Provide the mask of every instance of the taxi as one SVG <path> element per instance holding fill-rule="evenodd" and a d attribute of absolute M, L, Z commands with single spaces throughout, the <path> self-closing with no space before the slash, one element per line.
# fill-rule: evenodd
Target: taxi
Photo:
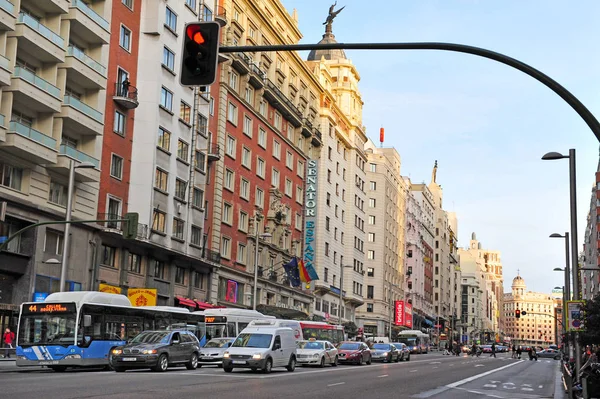
<path fill-rule="evenodd" d="M 334 367 L 338 365 L 338 351 L 331 342 L 322 340 L 311 339 L 307 340 L 301 340 L 297 341 L 297 361 L 298 365 L 316 365 L 322 367 L 324 367 L 327 363 Z"/>

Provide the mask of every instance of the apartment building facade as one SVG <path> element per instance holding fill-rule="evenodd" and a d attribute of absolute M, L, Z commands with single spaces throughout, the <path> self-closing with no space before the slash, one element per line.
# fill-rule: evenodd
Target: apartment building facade
<path fill-rule="evenodd" d="M 0 200 L 8 202 L 6 221 L 0 223 L 0 236 L 3 242 L 13 233 L 32 223 L 64 220 L 68 193 L 68 176 L 71 165 L 75 166 L 72 219 L 96 219 L 100 176 L 100 160 L 104 130 L 105 88 L 110 35 L 110 1 L 99 1 L 89 4 L 82 1 L 23 0 L 13 3 L 7 1 L 0 3 L 0 40 L 2 51 L 0 59 L 0 83 L 2 87 L 0 97 Z M 9 243 L 6 252 L 0 253 L 0 275 L 1 307 L 6 314 L 16 311 L 16 304 L 32 300 L 36 292 L 43 296 L 60 289 L 77 290 L 90 286 L 88 270 L 92 263 L 93 246 L 89 243 L 95 233 L 90 226 L 74 225 L 71 231 L 71 243 L 68 254 L 63 254 L 63 225 L 50 225 L 31 230 Z M 66 287 L 59 287 L 60 262 L 65 255 L 70 258 Z"/>
<path fill-rule="evenodd" d="M 590 204 L 588 212 L 583 247 L 584 254 L 581 264 L 584 269 L 599 269 L 599 271 L 591 270 L 581 270 L 581 290 L 582 298 L 589 300 L 594 298 L 600 291 L 600 211 L 600 161 L 597 170 L 595 173 L 595 182 L 591 189 Z"/>

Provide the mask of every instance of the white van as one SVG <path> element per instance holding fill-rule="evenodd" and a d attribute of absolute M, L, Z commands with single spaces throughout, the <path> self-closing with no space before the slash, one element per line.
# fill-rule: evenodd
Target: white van
<path fill-rule="evenodd" d="M 288 371 L 293 372 L 296 366 L 296 341 L 293 330 L 287 327 L 253 327 L 249 326 L 241 332 L 227 351 L 223 354 L 223 368 L 225 372 L 230 372 L 235 368 L 249 368 L 254 371 L 261 369 L 264 373 L 269 373 L 273 367 L 286 367 Z"/>
<path fill-rule="evenodd" d="M 258 327 L 262 328 L 269 327 L 273 328 L 284 327 L 290 328 L 293 330 L 295 339 L 296 341 L 300 341 L 304 339 L 300 322 L 295 320 L 273 319 L 263 319 L 259 320 L 254 320 L 249 323 L 248 327 Z"/>

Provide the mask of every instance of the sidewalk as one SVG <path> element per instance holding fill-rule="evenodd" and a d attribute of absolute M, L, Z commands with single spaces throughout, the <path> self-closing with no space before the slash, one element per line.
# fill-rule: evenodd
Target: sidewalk
<path fill-rule="evenodd" d="M 565 391 L 565 387 L 562 380 L 562 373 L 561 364 L 562 363 L 558 362 L 558 366 L 556 369 L 555 378 L 555 382 L 554 399 L 569 399 L 568 395 Z"/>
<path fill-rule="evenodd" d="M 38 371 L 45 370 L 45 368 L 41 366 L 23 367 L 17 367 L 16 362 L 14 358 L 0 358 L 0 373 L 13 372 L 34 371 Z"/>

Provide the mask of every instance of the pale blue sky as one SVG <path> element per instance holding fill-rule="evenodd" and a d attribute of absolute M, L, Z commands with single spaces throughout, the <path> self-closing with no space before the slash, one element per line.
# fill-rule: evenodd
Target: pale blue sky
<path fill-rule="evenodd" d="M 520 72 L 496 62 L 468 55 L 429 51 L 345 51 L 361 75 L 360 87 L 364 102 L 364 123 L 371 138 L 377 142 L 380 125 L 386 129 L 386 146 L 395 146 L 402 156 L 402 172 L 416 182 L 429 181 L 434 160 L 439 162 L 438 181 L 444 189 L 444 209 L 457 212 L 459 223 L 459 246 L 466 246 L 474 230 L 484 247 L 502 251 L 506 292 L 519 268 L 530 290 L 547 292 L 563 282 L 563 275 L 551 270 L 564 265 L 564 241 L 546 238 L 553 232 L 563 233 L 569 229 L 568 160 L 540 161 L 541 156 L 548 151 L 568 152 L 569 148 L 577 148 L 579 226 L 581 247 L 598 158 L 599 144 L 587 126 L 571 108 L 545 86 Z M 442 41 L 473 45 L 504 53 L 536 67 L 556 80 L 575 95 L 599 118 L 600 112 L 600 31 L 597 18 L 600 13 L 600 1 L 512 0 L 424 0 L 404 1 L 382 0 L 339 0 L 338 6 L 347 6 L 334 21 L 333 30 L 338 42 L 391 42 Z M 296 7 L 304 43 L 317 43 L 321 38 L 330 2 L 321 0 L 281 0 L 290 13 Z"/>

